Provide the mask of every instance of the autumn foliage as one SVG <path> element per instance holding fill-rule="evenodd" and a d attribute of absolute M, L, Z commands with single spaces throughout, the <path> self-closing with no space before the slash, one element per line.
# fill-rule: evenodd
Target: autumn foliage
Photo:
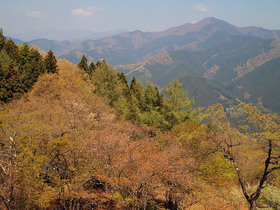
<path fill-rule="evenodd" d="M 49 72 L 45 70 L 34 78 L 28 76 L 29 67 L 15 62 L 8 63 L 4 62 L 10 51 L 1 51 L 1 75 L 8 75 L 1 80 L 9 83 L 1 83 L 1 87 L 11 92 L 0 108 L 0 206 L 4 209 L 196 209 L 200 208 L 217 209 L 252 208 L 279 205 L 280 186 L 279 165 L 279 115 L 261 113 L 256 107 L 243 103 L 236 107 L 236 114 L 229 116 L 222 105 L 218 104 L 198 111 L 193 109 L 193 101 L 188 99 L 187 94 L 177 80 L 173 81 L 161 91 L 150 82 L 144 87 L 134 77 L 129 85 L 124 74 L 120 74 L 105 61 L 87 66 L 85 57 L 78 66 L 64 60 L 56 60 L 51 52 L 44 58 L 37 57 L 37 64 L 51 60 L 47 66 L 53 66 Z M 37 52 L 25 45 L 17 48 L 23 57 L 19 56 L 19 62 L 25 63 L 23 55 Z M 13 81 L 26 81 L 18 86 Z"/>

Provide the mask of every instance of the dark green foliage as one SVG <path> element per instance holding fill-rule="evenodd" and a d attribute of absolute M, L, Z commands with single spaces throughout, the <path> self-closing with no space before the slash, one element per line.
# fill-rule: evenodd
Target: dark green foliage
<path fill-rule="evenodd" d="M 159 96 L 158 88 L 155 88 L 152 82 L 149 81 L 146 85 L 145 89 L 144 90 L 144 101 L 145 105 L 144 109 L 145 111 L 149 111 L 155 107 L 157 107 L 158 106 Z"/>
<path fill-rule="evenodd" d="M 7 40 L 3 35 L 2 31 L 1 29 L 0 38 L 0 90 L 0 101 L 4 102 L 8 102 L 15 98 L 19 97 L 23 93 L 31 89 L 32 87 L 38 79 L 38 77 L 47 71 L 49 73 L 55 73 L 58 71 L 57 67 L 57 63 L 56 59 L 51 49 L 44 60 L 42 56 L 36 49 L 32 48 L 26 43 L 20 46 L 16 45 L 11 39 Z"/>
<path fill-rule="evenodd" d="M 84 55 L 83 55 L 78 65 L 78 67 L 88 73 L 90 77 L 93 75 L 93 71 L 94 72 L 96 67 L 93 61 L 91 62 L 89 66 L 88 65 L 88 61 L 86 56 Z"/>
<path fill-rule="evenodd" d="M 20 73 L 22 74 L 21 70 L 22 72 L 24 68 L 27 63 L 30 62 L 31 58 L 30 60 L 29 54 L 30 48 L 26 42 L 20 47 L 19 54 L 20 52 Z"/>
<path fill-rule="evenodd" d="M 4 46 L 4 50 L 6 51 L 10 58 L 18 63 L 20 62 L 20 57 L 19 50 L 17 46 L 12 39 L 8 39 L 10 40 L 7 40 Z"/>
<path fill-rule="evenodd" d="M 52 50 L 49 50 L 47 55 L 45 59 L 44 60 L 45 69 L 47 73 L 58 73 L 58 69 L 56 57 L 54 55 Z"/>
<path fill-rule="evenodd" d="M 21 67 L 21 77 L 26 90 L 29 90 L 34 84 L 37 80 L 40 75 L 44 73 L 44 68 L 43 59 L 39 52 L 36 50 L 31 48 L 25 58 L 28 61 L 23 65 Z"/>
<path fill-rule="evenodd" d="M 271 111 L 280 113 L 280 96 L 279 92 L 280 88 L 280 58 L 276 58 L 264 64 L 248 74 L 234 81 L 229 85 L 227 87 L 228 91 L 230 91 L 237 97 L 244 101 L 248 102 L 252 102 L 256 104 L 262 105 L 266 108 L 270 109 Z"/>
<path fill-rule="evenodd" d="M 93 61 L 92 61 L 89 66 L 88 69 L 88 74 L 91 76 L 95 70 L 95 65 Z"/>
<path fill-rule="evenodd" d="M 188 92 L 189 97 L 194 99 L 195 101 L 195 107 L 204 107 L 212 105 L 216 103 L 220 103 L 224 104 L 229 102 L 228 101 L 234 98 L 230 93 L 220 86 L 219 86 L 212 81 L 205 78 L 200 77 L 192 75 L 188 75 L 179 79 L 179 80 L 183 85 L 184 83 L 184 89 L 189 91 Z M 224 96 L 226 97 L 221 97 Z"/>
<path fill-rule="evenodd" d="M 99 60 L 96 62 L 96 66 L 98 67 L 102 64 Z"/>
<path fill-rule="evenodd" d="M 194 119 L 196 114 L 195 113 L 192 108 L 194 104 L 194 100 L 189 100 L 187 91 L 184 91 L 182 88 L 183 85 L 177 80 L 172 80 L 174 81 L 170 82 L 168 88 L 166 85 L 164 88 L 164 92 L 167 96 L 168 97 L 164 98 L 163 105 L 163 110 L 165 118 L 168 123 L 167 128 L 169 129 L 176 125 L 185 121 Z"/>
<path fill-rule="evenodd" d="M 79 68 L 84 70 L 84 71 L 88 72 L 88 63 L 87 59 L 85 55 L 83 55 L 80 62 L 79 62 L 78 66 Z"/>
<path fill-rule="evenodd" d="M 143 98 L 143 87 L 141 82 L 136 80 L 136 79 L 134 76 L 130 84 L 130 94 L 136 98 L 140 103 L 140 105 Z"/>
<path fill-rule="evenodd" d="M 127 79 L 124 73 L 122 72 L 123 73 L 119 74 L 119 79 L 120 79 L 123 90 L 123 96 L 127 98 L 128 99 L 130 99 L 131 95 L 130 94 L 130 89 L 128 85 Z"/>
<path fill-rule="evenodd" d="M 5 72 L 7 69 L 11 60 L 6 51 L 5 50 L 1 50 L 3 51 L 0 51 L 0 71 L 1 79 L 5 73 Z"/>
<path fill-rule="evenodd" d="M 96 92 L 103 96 L 105 96 L 111 101 L 111 105 L 113 102 L 117 101 L 122 94 L 121 82 L 120 82 L 117 71 L 106 63 L 98 64 L 98 68 L 93 72 L 93 83 L 97 88 Z"/>
<path fill-rule="evenodd" d="M 105 61 L 97 66 L 97 64 L 92 78 L 93 84 L 97 87 L 96 92 L 103 96 L 105 96 L 110 100 L 110 104 L 121 114 L 122 114 L 127 118 L 135 121 L 139 123 L 142 123 L 157 127 L 163 130 L 171 129 L 175 125 L 188 120 L 194 120 L 196 117 L 196 113 L 192 108 L 193 104 L 193 100 L 189 100 L 187 96 L 187 92 L 183 91 L 182 86 L 177 80 L 170 83 L 169 87 L 165 87 L 166 97 L 160 94 L 158 87 L 154 86 L 152 82 L 147 82 L 146 87 L 143 89 L 142 83 L 133 76 L 129 87 L 128 85 L 126 77 L 124 73 L 118 74 L 116 70 L 110 67 Z"/>
<path fill-rule="evenodd" d="M 19 74 L 17 70 L 14 66 L 13 62 L 11 61 L 9 64 L 8 68 L 4 74 L 0 82 L 0 101 L 7 102 L 11 100 L 20 96 L 23 92 L 23 85 L 20 78 Z"/>
<path fill-rule="evenodd" d="M 1 27 L 0 29 L 0 50 L 2 50 L 4 46 L 6 38 L 3 34 L 3 31 Z"/>

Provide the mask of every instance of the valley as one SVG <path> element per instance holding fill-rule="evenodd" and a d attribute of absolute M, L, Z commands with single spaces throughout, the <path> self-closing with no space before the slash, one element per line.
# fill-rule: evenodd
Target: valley
<path fill-rule="evenodd" d="M 128 32 L 96 40 L 76 41 L 57 41 L 39 39 L 25 43 L 17 43 L 0 33 L 0 208 L 7 209 L 194 209 L 253 209 L 278 206 L 280 197 L 279 105 L 280 73 L 279 32 L 254 27 L 240 28 L 215 18 L 207 18 L 193 24 L 186 24 L 159 32 Z"/>
<path fill-rule="evenodd" d="M 139 31 L 127 32 L 95 40 L 88 40 L 71 42 L 67 41 L 55 41 L 43 39 L 28 42 L 37 46 L 42 50 L 52 49 L 59 58 L 68 60 L 77 64 L 83 55 L 87 56 L 89 62 L 101 60 L 105 60 L 110 64 L 116 67 L 119 72 L 124 72 L 130 81 L 134 75 L 141 80 L 144 85 L 149 80 L 160 88 L 177 78 L 183 83 L 184 89 L 188 91 L 190 97 L 196 101 L 196 106 L 207 106 L 219 102 L 225 105 L 231 100 L 238 98 L 243 101 L 257 103 L 258 99 L 262 98 L 263 107 L 274 112 L 280 112 L 280 95 L 277 91 L 278 86 L 270 89 L 266 87 L 266 93 L 275 96 L 276 105 L 272 102 L 267 100 L 268 96 L 264 96 L 262 92 L 252 91 L 252 88 L 248 89 L 244 88 L 241 92 L 236 91 L 232 84 L 237 83 L 243 77 L 250 74 L 267 63 L 280 57 L 280 50 L 279 43 L 280 31 L 254 27 L 245 27 L 241 28 L 221 20 L 214 18 L 206 18 L 194 24 L 189 23 L 160 32 L 145 32 Z M 273 72 L 279 72 L 279 67 L 270 65 Z M 198 81 L 193 85 L 190 85 L 190 80 Z M 270 83 L 270 81 L 264 81 L 264 83 Z M 260 90 L 264 87 L 258 87 Z"/>

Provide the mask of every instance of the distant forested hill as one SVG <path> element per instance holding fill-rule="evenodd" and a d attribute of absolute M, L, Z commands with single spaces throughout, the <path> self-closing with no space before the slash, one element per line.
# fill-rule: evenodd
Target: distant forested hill
<path fill-rule="evenodd" d="M 255 69 L 254 71 L 237 80 L 232 82 L 231 84 L 226 87 L 226 89 L 235 95 L 242 100 L 255 103 L 265 107 L 271 110 L 271 111 L 280 113 L 280 58 L 276 58 Z"/>
<path fill-rule="evenodd" d="M 89 62 L 101 60 L 105 59 L 109 63 L 115 66 L 119 72 L 124 72 L 130 81 L 134 75 L 144 83 L 150 80 L 161 88 L 166 85 L 171 81 L 177 78 L 183 83 L 184 89 L 189 91 L 190 96 L 194 98 L 197 106 L 206 106 L 218 102 L 228 103 L 228 101 L 237 97 L 243 100 L 247 99 L 255 103 L 259 103 L 265 108 L 271 109 L 279 112 L 280 108 L 280 103 L 272 105 L 272 96 L 276 102 L 279 96 L 277 89 L 271 86 L 270 78 L 277 78 L 278 71 L 274 70 L 267 75 L 260 78 L 261 82 L 252 81 L 247 84 L 259 83 L 258 88 L 256 86 L 248 87 L 245 98 L 243 97 L 245 93 L 241 89 L 237 89 L 232 86 L 244 77 L 243 81 L 260 68 L 268 72 L 265 68 L 271 67 L 266 64 L 280 57 L 280 30 L 269 30 L 257 27 L 238 27 L 224 21 L 213 18 L 206 18 L 194 24 L 186 24 L 159 32 L 143 32 L 138 30 L 107 37 L 97 40 L 87 40 L 71 42 L 65 42 L 42 39 L 32 41 L 29 43 L 39 46 L 41 50 L 53 49 L 57 57 L 66 59 L 77 64 L 85 54 Z M 252 95 L 254 89 L 267 90 L 263 92 L 257 91 Z"/>
<path fill-rule="evenodd" d="M 226 103 L 235 98 L 248 101 L 248 91 L 252 96 L 250 102 L 258 103 L 262 97 L 261 105 L 276 112 L 280 112 L 280 106 L 277 102 L 280 98 L 279 90 L 277 85 L 272 86 L 271 79 L 278 78 L 279 69 L 276 63 L 280 56 L 278 40 L 268 39 L 263 39 L 255 37 L 237 37 L 233 39 L 212 47 L 199 51 L 182 50 L 172 51 L 156 55 L 152 57 L 148 60 L 137 65 L 118 65 L 119 71 L 124 71 L 130 79 L 134 74 L 144 82 L 150 80 L 161 87 L 177 77 L 183 85 L 184 89 L 188 91 L 190 97 L 194 98 L 196 102 L 196 106 L 208 106 L 217 102 Z M 239 83 L 245 83 L 250 79 L 243 91 L 235 87 L 240 87 Z M 251 76 L 259 73 L 261 68 L 265 76 Z"/>

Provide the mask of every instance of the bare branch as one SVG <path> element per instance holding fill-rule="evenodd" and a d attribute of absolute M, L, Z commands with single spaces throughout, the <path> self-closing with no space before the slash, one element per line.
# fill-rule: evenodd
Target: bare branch
<path fill-rule="evenodd" d="M 4 198 L 0 193 L 0 198 L 4 204 L 7 210 L 9 210 L 9 207 Z"/>
<path fill-rule="evenodd" d="M 5 174 L 7 175 L 7 173 L 4 166 L 0 163 L 0 166 Z"/>
<path fill-rule="evenodd" d="M 274 167 L 267 171 L 267 174 L 269 174 L 275 170 L 280 170 L 280 166 L 278 167 Z"/>
<path fill-rule="evenodd" d="M 263 206 L 257 205 L 258 208 L 275 208 L 280 207 L 280 205 L 272 206 Z"/>
<path fill-rule="evenodd" d="M 14 143 L 14 140 L 11 136 L 9 137 L 12 143 Z"/>

